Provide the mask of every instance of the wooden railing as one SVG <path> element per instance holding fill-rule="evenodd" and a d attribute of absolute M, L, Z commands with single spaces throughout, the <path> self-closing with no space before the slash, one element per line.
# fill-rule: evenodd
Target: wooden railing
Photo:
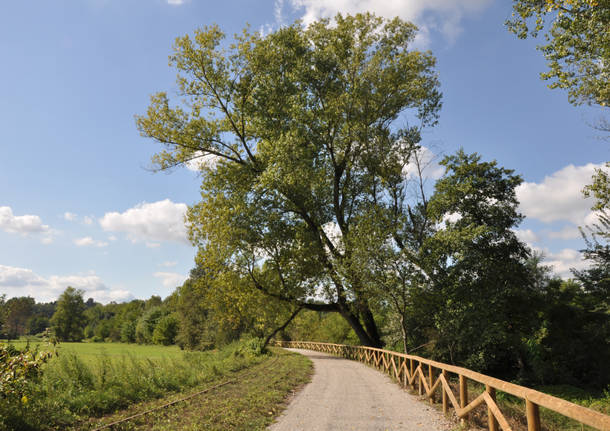
<path fill-rule="evenodd" d="M 440 390 L 440 396 L 443 412 L 447 413 L 450 406 L 454 409 L 457 416 L 462 422 L 466 422 L 470 413 L 479 406 L 486 405 L 487 409 L 488 427 L 489 431 L 512 431 L 512 428 L 495 401 L 496 390 L 521 398 L 525 401 L 527 426 L 528 431 L 541 431 L 540 412 L 538 407 L 544 407 L 581 423 L 603 431 L 610 431 L 610 416 L 606 415 L 547 394 L 485 375 L 463 368 L 446 364 L 415 356 L 370 347 L 301 341 L 277 341 L 273 344 L 282 347 L 289 347 L 313 350 L 336 355 L 366 363 L 386 372 L 405 387 L 417 388 L 419 394 L 427 396 L 432 404 L 436 400 L 436 392 Z M 485 385 L 485 390 L 472 401 L 468 401 L 468 379 Z M 459 397 L 454 394 L 449 381 L 449 373 L 457 375 L 459 384 Z"/>

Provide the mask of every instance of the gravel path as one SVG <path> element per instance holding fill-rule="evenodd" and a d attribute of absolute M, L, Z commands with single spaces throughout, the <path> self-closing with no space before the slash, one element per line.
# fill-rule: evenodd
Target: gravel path
<path fill-rule="evenodd" d="M 451 423 L 439 412 L 423 401 L 403 390 L 383 374 L 360 363 L 313 351 L 297 349 L 287 349 L 303 354 L 313 361 L 315 369 L 312 382 L 297 394 L 285 411 L 269 429 L 271 431 L 321 431 L 325 430 L 390 431 L 400 430 L 415 431 L 444 431 L 452 429 Z"/>

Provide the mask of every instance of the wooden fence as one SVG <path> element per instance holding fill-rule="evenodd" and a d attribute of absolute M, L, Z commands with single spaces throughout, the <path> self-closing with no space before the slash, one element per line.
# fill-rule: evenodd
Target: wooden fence
<path fill-rule="evenodd" d="M 452 406 L 461 422 L 466 422 L 470 413 L 479 406 L 486 405 L 489 431 L 512 431 L 511 427 L 495 401 L 496 390 L 521 398 L 525 401 L 528 431 L 541 431 L 539 406 L 544 407 L 581 423 L 603 431 L 610 431 L 610 416 L 606 415 L 547 394 L 475 372 L 471 370 L 438 362 L 416 356 L 369 347 L 301 341 L 275 341 L 276 346 L 307 349 L 323 352 L 362 362 L 382 370 L 394 378 L 405 387 L 410 386 L 420 394 L 428 397 L 431 403 L 435 402 L 437 392 L 440 391 L 440 400 L 444 414 Z M 485 386 L 485 390 L 473 400 L 468 403 L 468 378 Z M 449 373 L 457 375 L 459 383 L 459 393 L 457 398 L 449 383 Z"/>

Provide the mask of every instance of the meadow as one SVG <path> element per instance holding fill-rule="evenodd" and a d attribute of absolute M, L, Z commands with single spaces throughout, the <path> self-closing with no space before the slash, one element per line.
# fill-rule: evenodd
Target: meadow
<path fill-rule="evenodd" d="M 175 345 L 167 346 L 130 344 L 115 342 L 96 343 L 84 342 L 62 342 L 54 348 L 60 356 L 64 354 L 73 355 L 77 355 L 79 359 L 86 363 L 91 364 L 97 362 L 101 358 L 107 358 L 113 361 L 121 360 L 123 357 L 132 355 L 136 357 L 145 358 L 155 361 L 182 357 L 184 351 Z M 29 343 L 30 348 L 39 349 L 44 349 L 48 347 L 42 339 L 35 337 L 23 337 L 18 340 L 11 340 L 10 343 L 20 350 L 24 349 Z M 6 343 L 6 341 L 0 341 Z"/>
<path fill-rule="evenodd" d="M 115 343 L 62 343 L 56 347 L 56 355 L 43 367 L 41 376 L 28 385 L 26 402 L 11 403 L 0 399 L 0 430 L 35 430 L 90 429 L 103 418 L 109 415 L 121 418 L 125 409 L 154 400 L 163 400 L 169 397 L 210 386 L 234 377 L 251 369 L 273 362 L 275 366 L 290 362 L 290 366 L 280 373 L 278 385 L 282 388 L 274 392 L 272 386 L 266 389 L 268 404 L 265 411 L 243 416 L 246 420 L 237 429 L 252 429 L 251 424 L 269 422 L 269 411 L 274 411 L 293 387 L 307 380 L 311 366 L 307 364 L 307 360 L 296 356 L 262 351 L 260 340 L 252 339 L 233 343 L 221 349 L 203 352 L 185 352 L 174 346 L 149 346 Z M 27 341 L 21 340 L 12 344 L 19 349 L 26 348 Z M 31 342 L 30 348 L 44 348 Z M 229 409 L 225 413 L 230 416 L 236 414 Z M 222 422 L 221 417 L 213 420 Z"/>

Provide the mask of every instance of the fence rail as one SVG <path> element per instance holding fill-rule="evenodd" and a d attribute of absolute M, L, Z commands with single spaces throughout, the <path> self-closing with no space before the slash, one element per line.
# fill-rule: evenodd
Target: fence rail
<path fill-rule="evenodd" d="M 300 341 L 275 341 L 275 345 L 282 347 L 292 347 L 319 351 L 366 363 L 372 365 L 395 378 L 404 387 L 417 388 L 419 394 L 427 396 L 431 404 L 435 402 L 437 392 L 439 392 L 444 414 L 448 412 L 449 407 L 453 407 L 457 416 L 462 422 L 466 422 L 470 413 L 479 406 L 487 406 L 488 426 L 489 431 L 513 431 L 495 400 L 496 389 L 520 398 L 525 401 L 528 431 L 541 431 L 539 407 L 543 407 L 601 431 L 610 431 L 610 416 L 603 414 L 556 397 L 463 368 L 446 364 L 415 356 L 371 347 Z M 468 403 L 468 379 L 485 385 L 485 390 L 473 400 Z M 459 393 L 457 397 L 450 386 L 448 372 L 457 375 L 459 383 Z"/>

